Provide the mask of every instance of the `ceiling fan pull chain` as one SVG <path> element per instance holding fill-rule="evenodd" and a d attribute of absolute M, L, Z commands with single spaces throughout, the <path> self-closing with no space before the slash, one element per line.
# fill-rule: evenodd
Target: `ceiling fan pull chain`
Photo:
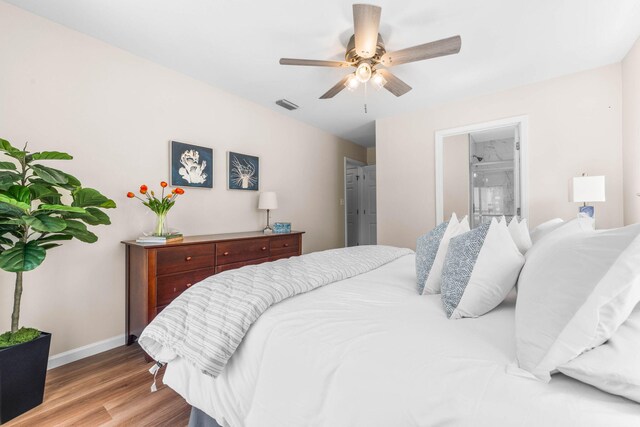
<path fill-rule="evenodd" d="M 364 85 L 364 113 L 367 114 L 367 83 L 369 82 L 365 82 Z"/>

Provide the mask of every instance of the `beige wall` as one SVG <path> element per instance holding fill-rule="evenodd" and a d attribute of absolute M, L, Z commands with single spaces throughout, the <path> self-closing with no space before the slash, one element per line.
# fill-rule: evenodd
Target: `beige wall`
<path fill-rule="evenodd" d="M 377 174 L 378 180 L 378 243 L 414 247 L 417 236 L 435 225 L 434 131 L 521 115 L 529 115 L 529 223 L 534 226 L 552 217 L 570 218 L 577 213 L 577 205 L 568 201 L 568 183 L 570 178 L 584 172 L 593 175 L 606 175 L 607 203 L 596 203 L 597 225 L 602 228 L 620 226 L 623 222 L 621 106 L 621 67 L 620 63 L 513 89 L 486 96 L 461 101 L 404 115 L 378 120 L 376 127 Z"/>
<path fill-rule="evenodd" d="M 0 2 L 0 59 L 0 136 L 18 145 L 28 141 L 32 148 L 67 151 L 76 157 L 71 163 L 54 164 L 80 178 L 87 187 L 95 187 L 117 201 L 118 209 L 111 211 L 113 226 L 97 229 L 100 240 L 93 246 L 74 241 L 50 252 L 42 267 L 25 275 L 22 324 L 53 332 L 52 355 L 124 333 L 124 249 L 119 241 L 134 238 L 152 226 L 153 215 L 137 202 L 126 199 L 124 194 L 144 183 L 154 187 L 168 178 L 168 142 L 172 139 L 215 148 L 215 188 L 188 190 L 169 214 L 170 225 L 187 234 L 202 234 L 262 229 L 266 214 L 257 210 L 258 192 L 226 191 L 226 152 L 230 150 L 261 156 L 261 189 L 278 191 L 279 209 L 273 212 L 272 219 L 291 221 L 295 229 L 305 230 L 304 251 L 309 252 L 343 245 L 343 212 L 339 202 L 343 192 L 343 156 L 366 161 L 366 150 L 329 134 L 88 37 Z M 0 330 L 9 328 L 13 275 L 2 272 L 0 276 Z"/>
<path fill-rule="evenodd" d="M 624 224 L 630 224 L 640 222 L 640 199 L 637 195 L 640 191 L 640 38 L 635 44 L 622 62 L 622 74 L 623 96 L 622 100 L 623 110 L 623 148 L 624 170 Z"/>
<path fill-rule="evenodd" d="M 469 214 L 469 134 L 461 134 L 444 138 L 443 143 L 443 217 L 446 221 L 454 212 L 460 219 Z"/>

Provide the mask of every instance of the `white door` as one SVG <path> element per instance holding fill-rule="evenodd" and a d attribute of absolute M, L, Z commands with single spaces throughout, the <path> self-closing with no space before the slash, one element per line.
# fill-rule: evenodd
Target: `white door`
<path fill-rule="evenodd" d="M 345 181 L 346 185 L 346 218 L 347 246 L 354 246 L 358 245 L 358 229 L 359 225 L 358 214 L 359 205 L 358 188 L 358 167 L 354 165 L 347 165 Z"/>
<path fill-rule="evenodd" d="M 376 165 L 372 165 L 362 167 L 361 192 L 361 206 L 360 225 L 361 235 L 359 241 L 360 245 L 375 245 L 377 242 L 377 225 L 376 194 Z"/>

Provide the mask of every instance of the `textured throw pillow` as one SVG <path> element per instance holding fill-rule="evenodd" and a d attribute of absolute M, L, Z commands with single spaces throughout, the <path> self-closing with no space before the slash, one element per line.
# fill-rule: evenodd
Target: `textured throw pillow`
<path fill-rule="evenodd" d="M 483 224 L 475 229 L 451 239 L 442 272 L 442 301 L 447 317 L 455 319 L 466 317 L 478 317 L 488 312 L 501 303 L 515 284 L 525 259 L 516 246 L 507 228 L 506 221 L 499 222 L 494 219 L 488 224 Z"/>
<path fill-rule="evenodd" d="M 600 345 L 612 336 L 613 332 L 626 320 L 640 298 L 640 224 L 618 229 L 601 231 L 587 230 L 580 226 L 587 219 L 577 219 L 569 222 L 547 236 L 527 253 L 527 261 L 520 275 L 516 308 L 516 348 L 519 367 L 539 379 L 549 381 L 553 372 L 585 351 Z"/>
<path fill-rule="evenodd" d="M 417 239 L 415 260 L 418 291 L 419 295 L 423 293 L 425 283 L 434 263 L 441 242 L 447 230 L 457 227 L 457 217 L 453 213 L 451 220 L 438 225 L 432 230 L 421 236 Z"/>
<path fill-rule="evenodd" d="M 441 289 L 442 275 L 442 271 L 451 238 L 469 231 L 470 230 L 468 218 L 466 215 L 460 222 L 457 222 L 455 226 L 449 226 L 442 239 L 432 266 L 430 274 L 427 275 L 422 294 L 424 295 L 440 293 Z M 455 214 L 453 214 L 449 224 L 451 224 L 456 218 Z"/>
<path fill-rule="evenodd" d="M 596 387 L 606 392 L 622 396 L 640 403 L 640 303 L 629 317 L 606 343 L 587 352 L 558 368 L 564 374 Z"/>
<path fill-rule="evenodd" d="M 465 216 L 462 223 L 459 222 L 455 213 L 453 213 L 449 221 L 440 224 L 432 230 L 418 238 L 416 246 L 416 271 L 418 290 L 419 294 L 430 293 L 435 293 L 439 292 L 440 287 L 439 283 L 441 274 L 443 259 L 446 253 L 450 238 L 460 233 L 464 230 L 466 222 L 466 228 L 468 231 L 468 221 Z M 425 286 L 429 279 L 430 289 L 426 291 Z"/>
<path fill-rule="evenodd" d="M 508 226 L 508 229 L 514 242 L 520 251 L 523 255 L 531 248 L 532 244 L 526 218 L 518 222 L 517 217 L 514 216 L 511 220 Z"/>

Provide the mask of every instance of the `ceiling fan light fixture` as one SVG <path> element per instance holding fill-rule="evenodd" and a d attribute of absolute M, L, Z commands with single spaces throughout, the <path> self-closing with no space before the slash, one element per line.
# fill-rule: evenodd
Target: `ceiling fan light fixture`
<path fill-rule="evenodd" d="M 372 70 L 371 65 L 367 62 L 363 62 L 358 65 L 355 74 L 358 80 L 362 83 L 366 83 L 371 78 L 372 74 Z"/>
<path fill-rule="evenodd" d="M 351 92 L 355 91 L 359 86 L 360 82 L 356 74 L 351 74 L 345 83 L 345 88 Z"/>
<path fill-rule="evenodd" d="M 372 77 L 371 80 L 374 86 L 377 90 L 381 89 L 386 85 L 387 81 L 381 73 L 377 72 L 375 72 Z"/>
<path fill-rule="evenodd" d="M 368 4 L 353 4 L 353 12 L 354 32 L 347 43 L 344 61 L 328 60 L 316 60 L 289 58 L 281 58 L 279 62 L 283 65 L 347 68 L 352 67 L 356 68 L 355 72 L 345 75 L 333 86 L 318 98 L 323 99 L 331 99 L 346 88 L 350 91 L 355 91 L 361 83 L 365 84 L 371 80 L 374 87 L 378 89 L 384 88 L 397 97 L 403 96 L 413 88 L 385 68 L 460 53 L 462 39 L 459 35 L 414 46 L 394 51 L 387 52 L 384 41 L 379 32 L 380 26 L 381 7 Z M 385 69 L 375 70 L 381 63 Z"/>

